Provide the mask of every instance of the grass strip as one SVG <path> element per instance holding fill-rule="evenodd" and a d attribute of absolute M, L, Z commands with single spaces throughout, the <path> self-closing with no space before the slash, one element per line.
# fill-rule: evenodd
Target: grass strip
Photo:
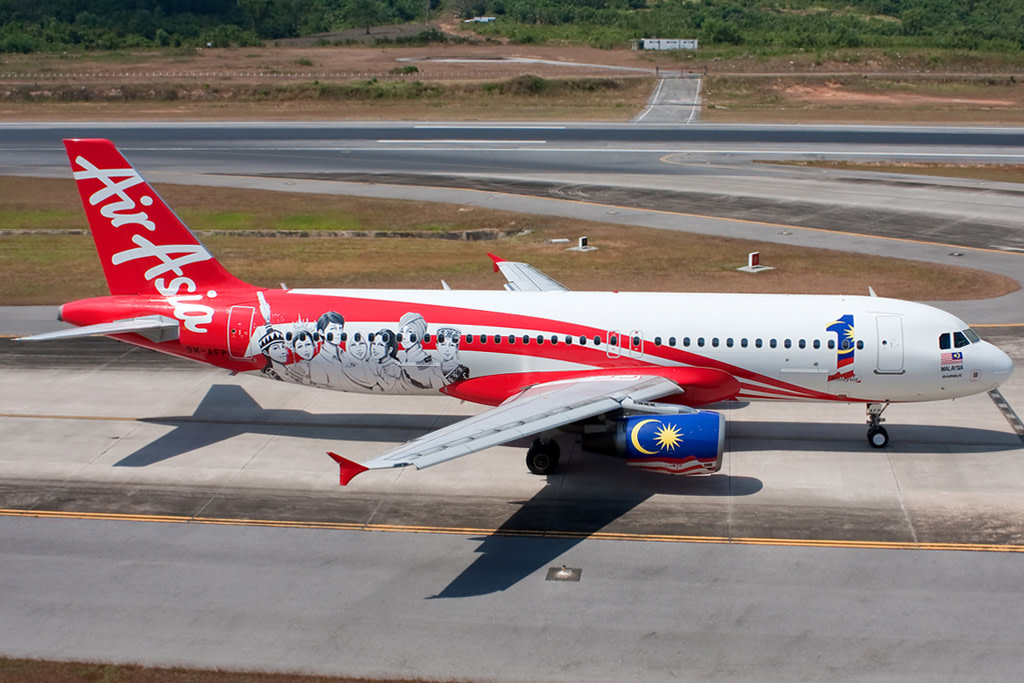
<path fill-rule="evenodd" d="M 530 263 L 576 290 L 867 294 L 869 285 L 880 295 L 916 300 L 990 297 L 1014 291 L 1019 285 L 1009 278 L 960 267 L 909 262 L 893 258 L 858 256 L 832 251 L 445 204 L 191 186 L 165 185 L 158 190 L 195 229 L 208 228 L 207 220 L 227 233 L 203 236 L 204 243 L 225 266 L 242 279 L 263 286 L 317 287 L 440 288 L 442 279 L 455 289 L 500 289 L 504 280 L 494 273 L 486 252 Z M 107 288 L 89 235 L 59 233 L 87 226 L 73 181 L 0 177 L 0 228 L 13 229 L 44 223 L 34 212 L 49 217 L 56 234 L 0 235 L 0 305 L 58 304 L 68 300 L 107 294 Z M 291 223 L 310 231 L 311 226 L 357 226 L 362 230 L 402 231 L 495 230 L 512 236 L 484 242 L 405 238 L 311 239 L 279 231 L 277 237 L 232 234 L 232 229 L 275 229 Z M 761 251 L 763 263 L 776 269 L 755 275 L 737 272 L 750 251 Z M 553 238 L 574 240 L 585 234 L 599 250 L 587 253 L 566 251 L 566 244 L 551 244 Z M 229 213 L 231 220 L 215 219 Z"/>

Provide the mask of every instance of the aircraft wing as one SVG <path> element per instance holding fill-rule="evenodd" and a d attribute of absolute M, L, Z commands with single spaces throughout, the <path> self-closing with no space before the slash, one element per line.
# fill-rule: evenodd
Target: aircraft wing
<path fill-rule="evenodd" d="M 500 271 L 509 282 L 504 287 L 510 291 L 570 291 L 568 288 L 527 263 L 507 261 L 493 254 L 487 254 L 494 262 L 495 271 Z"/>
<path fill-rule="evenodd" d="M 649 401 L 682 391 L 678 384 L 664 377 L 645 375 L 623 375 L 592 377 L 539 384 L 526 389 L 495 408 L 418 438 L 363 464 L 356 463 L 333 453 L 328 453 L 340 466 L 341 484 L 345 485 L 356 475 L 369 469 L 386 469 L 413 465 L 421 469 L 519 438 L 528 436 L 621 408 L 624 402 L 631 403 Z"/>
<path fill-rule="evenodd" d="M 167 341 L 177 339 L 179 323 L 175 320 L 157 315 L 121 320 L 78 327 L 17 338 L 16 341 L 41 341 L 92 336 L 101 336 L 130 333 L 138 333 L 156 342 Z"/>

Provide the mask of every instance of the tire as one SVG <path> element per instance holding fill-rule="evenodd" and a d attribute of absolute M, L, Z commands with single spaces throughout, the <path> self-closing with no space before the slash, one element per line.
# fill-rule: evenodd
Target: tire
<path fill-rule="evenodd" d="M 537 439 L 528 450 L 526 457 L 526 463 L 528 468 L 533 474 L 542 475 L 546 475 L 550 474 L 556 470 L 559 462 L 560 449 L 556 441 L 550 440 L 543 442 Z"/>
<path fill-rule="evenodd" d="M 886 447 L 889 442 L 889 437 L 887 432 L 884 427 L 876 427 L 868 430 L 868 434 L 867 435 L 869 443 L 873 448 L 881 449 Z"/>

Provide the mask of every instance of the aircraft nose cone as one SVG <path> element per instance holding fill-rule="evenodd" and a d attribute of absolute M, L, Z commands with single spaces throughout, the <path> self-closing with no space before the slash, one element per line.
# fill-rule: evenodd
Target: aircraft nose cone
<path fill-rule="evenodd" d="M 997 347 L 992 346 L 992 371 L 1001 382 L 1005 381 L 1012 373 L 1014 369 L 1014 365 L 1012 360 L 1007 354 Z"/>

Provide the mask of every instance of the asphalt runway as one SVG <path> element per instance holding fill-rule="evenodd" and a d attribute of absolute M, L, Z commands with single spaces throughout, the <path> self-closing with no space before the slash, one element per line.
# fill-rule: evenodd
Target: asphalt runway
<path fill-rule="evenodd" d="M 570 436 L 563 441 L 563 471 L 542 479 L 526 471 L 523 444 L 511 444 L 430 469 L 367 473 L 342 490 L 327 448 L 360 460 L 480 409 L 451 400 L 346 395 L 228 374 L 103 340 L 25 346 L 3 338 L 0 342 L 0 564 L 0 651 L 5 655 L 265 670 L 484 680 L 791 680 L 795 678 L 1010 679 L 1019 671 L 1023 603 L 1018 579 L 1024 542 L 1024 441 L 990 397 L 893 406 L 886 413 L 892 443 L 881 452 L 866 445 L 863 406 L 758 403 L 727 409 L 726 467 L 711 477 L 679 479 L 625 470 L 618 461 L 583 453 Z M 89 132 L 130 140 L 129 156 L 151 180 L 449 200 L 662 227 L 748 236 L 981 267 L 1022 279 L 1020 254 L 979 231 L 956 258 L 941 238 L 959 224 L 1001 226 L 1013 238 L 1016 187 L 886 178 L 871 185 L 748 163 L 750 143 L 822 153 L 821 145 L 843 145 L 847 153 L 915 153 L 1007 158 L 1022 152 L 1018 131 L 862 131 L 709 129 L 705 139 L 657 129 L 637 143 L 624 132 L 578 127 L 563 135 L 562 149 L 526 155 L 537 129 L 518 134 L 518 152 L 495 146 L 496 135 L 463 149 L 451 129 L 429 132 L 398 126 L 368 126 L 353 134 L 303 128 L 187 126 L 160 131 L 132 126 Z M 898 235 L 800 225 L 792 203 L 832 190 L 848 223 L 878 204 L 945 216 L 951 228 L 921 244 L 910 221 Z M 0 127 L 1 171 L 67 176 L 57 127 Z M 975 324 L 1019 363 L 1024 362 L 1020 293 L 992 301 L 941 304 Z M 647 205 L 659 196 L 704 195 L 703 212 L 722 185 L 748 203 L 774 193 L 781 208 L 763 223 Z M 54 328 L 52 309 L 0 310 L 0 335 Z M 403 153 L 427 186 L 351 182 L 395 175 Z M 1010 409 L 1024 407 L 1024 377 L 1019 371 L 1000 391 Z M 333 176 L 355 159 L 370 165 L 376 178 Z M 605 150 L 600 157 L 630 167 L 622 175 L 594 162 L 597 146 L 645 145 Z M 579 581 L 548 580 L 561 565 L 580 570 Z M 456 159 L 471 169 L 443 187 Z M 497 182 L 519 183 L 516 196 L 501 193 Z M 636 207 L 623 200 L 645 187 Z"/>

